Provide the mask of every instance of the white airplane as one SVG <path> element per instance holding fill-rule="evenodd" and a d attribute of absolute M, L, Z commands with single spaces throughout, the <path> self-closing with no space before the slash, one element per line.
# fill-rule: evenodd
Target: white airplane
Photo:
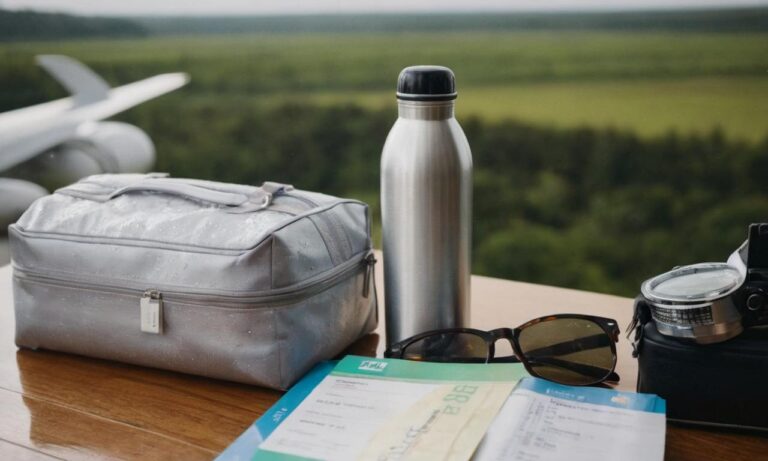
<path fill-rule="evenodd" d="M 0 178 L 0 233 L 4 233 L 10 223 L 14 222 L 33 201 L 52 190 L 92 174 L 107 173 L 146 172 L 154 166 L 155 148 L 147 134 L 137 127 L 126 123 L 100 121 L 134 106 L 184 86 L 190 78 L 184 73 L 163 74 L 112 89 L 102 78 L 80 62 L 65 56 L 55 55 L 36 56 L 37 63 L 42 67 L 70 92 L 70 97 L 0 114 L 0 171 L 14 178 Z"/>

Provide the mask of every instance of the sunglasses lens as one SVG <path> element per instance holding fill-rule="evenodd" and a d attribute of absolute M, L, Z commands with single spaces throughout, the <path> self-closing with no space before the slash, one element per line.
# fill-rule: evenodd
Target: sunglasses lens
<path fill-rule="evenodd" d="M 409 360 L 436 362 L 486 363 L 489 353 L 488 345 L 482 337 L 472 333 L 464 332 L 441 332 L 423 338 L 413 342 L 404 348 L 402 358 Z"/>
<path fill-rule="evenodd" d="M 593 384 L 607 378 L 615 366 L 616 358 L 611 346 L 613 340 L 598 324 L 590 320 L 570 318 L 559 318 L 536 323 L 521 330 L 519 337 L 519 345 L 533 372 L 540 377 L 564 384 L 575 385 Z"/>

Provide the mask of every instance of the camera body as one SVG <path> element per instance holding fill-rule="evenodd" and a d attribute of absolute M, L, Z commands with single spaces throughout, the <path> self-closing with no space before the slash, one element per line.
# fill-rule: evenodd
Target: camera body
<path fill-rule="evenodd" d="M 731 254 L 726 263 L 706 263 L 680 267 L 645 281 L 642 285 L 642 295 L 635 298 L 635 316 L 628 330 L 634 333 L 633 354 L 638 360 L 638 374 L 637 391 L 657 394 L 667 400 L 667 417 L 671 421 L 700 425 L 768 431 L 768 395 L 764 392 L 768 381 L 768 328 L 760 327 L 768 324 L 768 224 L 750 224 L 747 241 Z"/>
<path fill-rule="evenodd" d="M 659 332 L 656 323 L 650 317 L 648 305 L 641 296 L 636 301 L 636 309 L 646 321 L 641 320 L 635 333 L 634 349 L 638 362 L 637 392 L 658 394 L 667 401 L 667 417 L 669 421 L 699 425 L 768 431 L 768 395 L 765 391 L 768 379 L 768 328 L 749 328 L 731 340 L 704 346 L 691 341 L 682 341 Z"/>
<path fill-rule="evenodd" d="M 746 242 L 729 257 L 727 263 L 703 263 L 679 267 L 645 281 L 641 286 L 641 291 L 659 333 L 682 340 L 703 344 L 722 342 L 741 334 L 744 328 L 768 324 L 768 223 L 750 224 Z"/>

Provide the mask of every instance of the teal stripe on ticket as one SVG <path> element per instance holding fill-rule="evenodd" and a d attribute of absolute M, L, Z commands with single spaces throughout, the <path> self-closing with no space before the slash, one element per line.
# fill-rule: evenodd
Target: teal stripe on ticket
<path fill-rule="evenodd" d="M 347 356 L 336 365 L 331 375 L 354 376 L 383 379 L 393 379 L 405 381 L 449 382 L 464 381 L 495 382 L 505 382 L 516 381 L 528 375 L 523 365 L 518 363 L 474 364 L 440 363 L 423 362 L 394 359 L 384 359 L 355 356 Z"/>
<path fill-rule="evenodd" d="M 326 361 L 318 364 L 285 394 L 266 412 L 258 419 L 244 432 L 223 452 L 217 457 L 215 461 L 246 461 L 252 458 L 258 447 L 278 426 L 311 392 L 329 373 L 335 365 L 336 361 Z"/>
<path fill-rule="evenodd" d="M 657 395 L 617 391 L 603 388 L 585 387 L 579 387 L 562 385 L 537 378 L 526 378 L 519 383 L 515 390 L 526 389 L 544 395 L 566 400 L 640 411 L 666 414 L 666 401 Z"/>
<path fill-rule="evenodd" d="M 258 450 L 251 459 L 251 461 L 317 461 L 312 458 L 307 458 L 288 454 L 280 453 L 264 450 Z"/>

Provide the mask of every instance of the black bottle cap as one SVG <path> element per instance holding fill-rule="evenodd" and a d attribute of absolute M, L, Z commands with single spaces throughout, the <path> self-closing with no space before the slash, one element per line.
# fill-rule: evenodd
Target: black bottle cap
<path fill-rule="evenodd" d="M 440 66 L 414 66 L 408 67 L 402 70 L 399 76 L 397 90 L 397 98 L 401 100 L 418 101 L 446 101 L 456 99 L 457 95 L 455 85 L 455 78 L 453 73 L 449 68 Z"/>

